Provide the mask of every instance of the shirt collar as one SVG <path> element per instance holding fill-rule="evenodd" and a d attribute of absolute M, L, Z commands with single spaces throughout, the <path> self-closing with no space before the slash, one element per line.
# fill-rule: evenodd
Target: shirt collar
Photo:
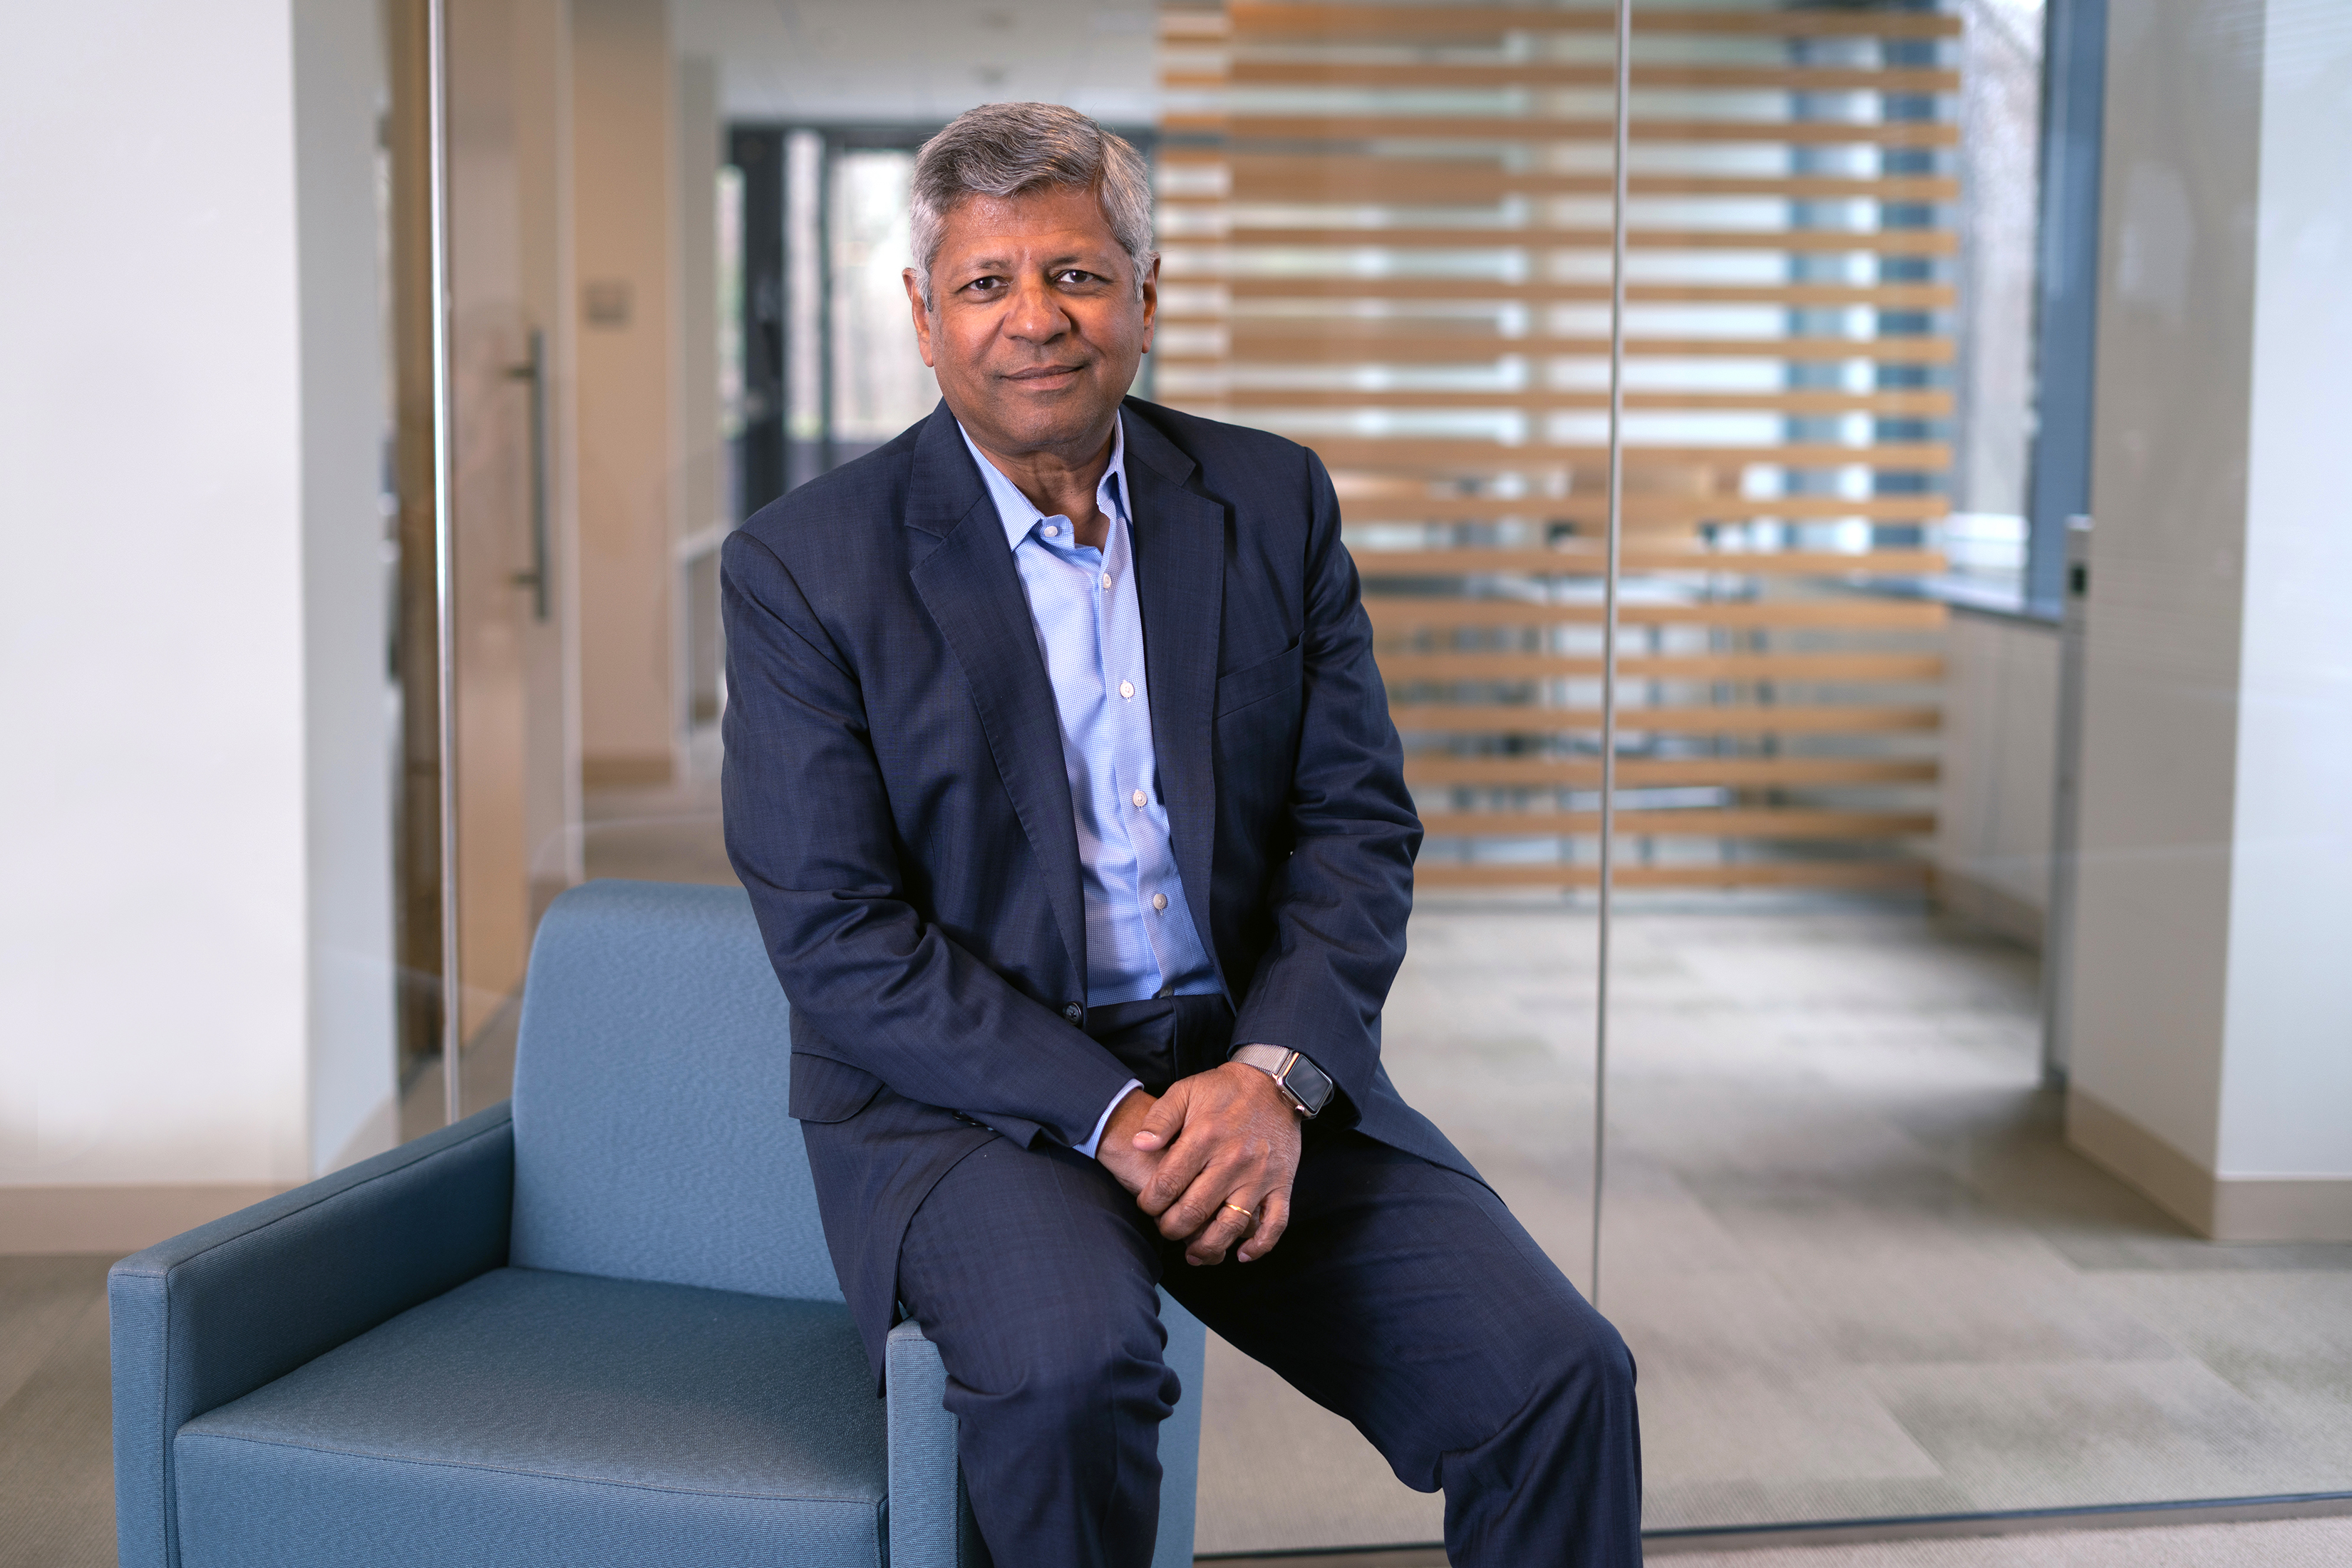
<path fill-rule="evenodd" d="M 1009 547 L 1016 550 L 1038 522 L 1046 517 L 978 447 L 959 422 L 959 431 L 978 467 L 1003 526 Z M 1123 416 L 1115 416 L 1113 440 L 1109 462 L 1097 488 L 1097 508 L 1114 521 L 1124 520 L 1124 445 Z"/>

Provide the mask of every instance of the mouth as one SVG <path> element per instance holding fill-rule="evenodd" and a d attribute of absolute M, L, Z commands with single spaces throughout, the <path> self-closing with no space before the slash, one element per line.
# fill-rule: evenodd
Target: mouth
<path fill-rule="evenodd" d="M 1001 379 L 1028 386 L 1048 386 L 1063 384 L 1081 374 L 1086 367 L 1080 364 L 1038 366 L 1005 373 Z"/>

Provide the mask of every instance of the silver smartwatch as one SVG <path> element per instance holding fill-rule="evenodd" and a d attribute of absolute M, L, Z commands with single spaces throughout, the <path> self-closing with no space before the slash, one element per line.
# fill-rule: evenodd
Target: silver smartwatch
<path fill-rule="evenodd" d="M 1302 1118 L 1312 1119 L 1327 1107 L 1336 1092 L 1333 1080 L 1299 1052 L 1271 1045 L 1253 1044 L 1234 1048 L 1228 1059 L 1260 1069 L 1272 1077 Z"/>

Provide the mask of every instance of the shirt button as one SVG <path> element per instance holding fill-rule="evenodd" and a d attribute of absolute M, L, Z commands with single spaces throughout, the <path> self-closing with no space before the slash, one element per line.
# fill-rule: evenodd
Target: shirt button
<path fill-rule="evenodd" d="M 1168 906 L 1169 902 L 1167 896 L 1163 893 L 1155 893 L 1151 899 L 1152 905 L 1156 911 L 1164 911 Z"/>
<path fill-rule="evenodd" d="M 1112 578 L 1109 574 L 1106 573 L 1101 575 L 1101 586 L 1107 590 L 1112 586 Z"/>
<path fill-rule="evenodd" d="M 1142 808 L 1147 803 L 1147 797 L 1144 792 L 1139 789 L 1133 792 L 1130 798 L 1133 805 L 1138 808 Z"/>
<path fill-rule="evenodd" d="M 1122 681 L 1118 689 L 1119 692 L 1123 699 L 1132 699 L 1135 694 L 1135 688 L 1131 682 Z"/>
<path fill-rule="evenodd" d="M 1056 525 L 1046 524 L 1040 531 L 1043 536 L 1049 539 L 1058 537 L 1060 530 Z"/>
<path fill-rule="evenodd" d="M 1073 1002 L 1066 1005 L 1062 1010 L 1065 1017 L 1074 1023 L 1079 1022 L 1083 1015 L 1083 1009 L 1079 1004 Z"/>

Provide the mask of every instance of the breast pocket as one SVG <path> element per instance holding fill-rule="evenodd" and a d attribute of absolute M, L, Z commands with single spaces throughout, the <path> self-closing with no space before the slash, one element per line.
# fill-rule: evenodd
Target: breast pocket
<path fill-rule="evenodd" d="M 1218 677 L 1213 714 L 1219 718 L 1294 690 L 1301 684 L 1303 670 L 1303 641 L 1295 641 L 1282 652 Z"/>

